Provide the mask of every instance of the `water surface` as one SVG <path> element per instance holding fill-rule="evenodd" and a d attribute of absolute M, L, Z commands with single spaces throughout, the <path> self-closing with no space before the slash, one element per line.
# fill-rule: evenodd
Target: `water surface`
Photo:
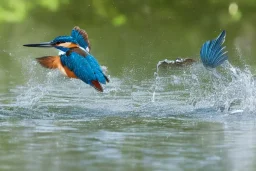
<path fill-rule="evenodd" d="M 145 2 L 125 1 L 78 1 L 76 2 L 55 0 L 50 3 L 38 1 L 32 2 L 20 0 L 17 6 L 5 1 L 0 2 L 3 7 L 0 11 L 1 28 L 0 33 L 1 46 L 0 71 L 0 170 L 178 170 L 255 170 L 256 166 L 256 130 L 255 121 L 256 91 L 254 74 L 255 70 L 255 40 L 254 3 L 250 1 L 233 2 L 239 6 L 235 14 L 230 11 L 231 3 L 207 1 L 202 2 L 150 1 Z M 59 35 L 68 34 L 76 24 L 87 31 L 92 44 L 92 53 L 102 65 L 107 66 L 111 82 L 105 86 L 105 93 L 99 93 L 79 80 L 65 78 L 59 71 L 49 70 L 43 68 L 35 62 L 34 58 L 58 53 L 54 50 L 26 48 L 20 45 L 48 41 Z M 227 30 L 226 44 L 230 60 L 216 70 L 206 70 L 200 62 L 188 67 L 178 68 L 157 68 L 157 62 L 166 59 L 173 60 L 179 57 L 190 57 L 198 60 L 200 48 L 203 42 L 217 36 L 223 29 Z M 4 15 L 11 11 L 13 15 Z"/>

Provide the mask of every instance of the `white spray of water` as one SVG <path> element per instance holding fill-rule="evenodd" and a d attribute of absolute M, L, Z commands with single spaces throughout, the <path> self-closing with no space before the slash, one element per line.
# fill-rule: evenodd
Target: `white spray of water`
<path fill-rule="evenodd" d="M 155 82 L 153 86 L 152 102 L 155 102 L 157 90 L 164 85 L 166 88 L 166 84 L 173 85 L 177 82 L 176 87 L 172 87 L 173 91 L 177 91 L 177 86 L 180 91 L 181 89 L 184 95 L 188 104 L 192 105 L 196 109 L 210 108 L 214 108 L 223 112 L 229 113 L 246 112 L 254 112 L 256 107 L 256 93 L 255 80 L 248 66 L 246 66 L 242 69 L 233 66 L 227 61 L 220 67 L 216 69 L 207 69 L 200 63 L 196 63 L 191 67 L 181 68 L 184 70 L 179 75 L 175 75 L 177 68 L 166 68 L 171 71 L 172 71 L 171 75 L 159 76 L 159 67 L 162 61 L 157 64 L 157 70 L 154 75 L 155 77 Z"/>
<path fill-rule="evenodd" d="M 31 65 L 23 74 L 29 77 L 27 83 L 12 90 L 16 95 L 16 101 L 14 106 L 26 108 L 30 109 L 41 108 L 77 107 L 87 109 L 100 109 L 104 110 L 109 109 L 113 111 L 141 111 L 147 113 L 165 113 L 171 110 L 173 112 L 177 111 L 181 113 L 192 108 L 197 109 L 214 108 L 218 110 L 230 113 L 234 113 L 244 111 L 254 112 L 256 104 L 255 85 L 253 76 L 248 67 L 242 69 L 234 67 L 227 62 L 222 66 L 213 71 L 205 69 L 202 64 L 196 63 L 189 67 L 167 68 L 169 74 L 162 75 L 159 65 L 161 61 L 157 64 L 157 69 L 154 75 L 154 79 L 137 81 L 135 82 L 132 76 L 126 76 L 122 79 L 112 78 L 110 83 L 106 85 L 104 93 L 97 93 L 91 87 L 76 79 L 67 79 L 57 71 L 47 71 L 34 62 L 30 62 L 25 61 L 24 66 Z"/>

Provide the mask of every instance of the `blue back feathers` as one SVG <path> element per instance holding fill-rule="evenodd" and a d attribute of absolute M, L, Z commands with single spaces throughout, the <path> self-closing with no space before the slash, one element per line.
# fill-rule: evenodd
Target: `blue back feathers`
<path fill-rule="evenodd" d="M 225 45 L 223 48 L 222 44 L 224 43 L 226 34 L 225 30 L 221 32 L 221 34 L 214 40 L 210 40 L 205 42 L 202 47 L 200 52 L 201 60 L 202 61 L 204 66 L 206 67 L 215 68 L 220 65 L 226 60 L 228 59 L 228 56 L 226 55 L 227 51 L 225 51 Z"/>
<path fill-rule="evenodd" d="M 86 59 L 91 66 L 96 77 L 99 82 L 103 84 L 106 84 L 106 78 L 101 68 L 101 67 L 96 59 L 91 55 L 87 55 Z"/>
<path fill-rule="evenodd" d="M 68 56 L 65 54 L 60 56 L 61 60 L 61 63 L 65 66 L 67 66 L 70 70 L 74 72 L 76 76 L 86 83 L 92 85 L 92 81 L 94 81 L 96 80 L 103 84 L 106 84 L 106 80 L 100 66 L 97 61 L 93 56 L 89 54 L 85 57 L 82 56 L 75 52 L 71 52 Z"/>
<path fill-rule="evenodd" d="M 88 35 L 85 30 L 80 29 L 78 26 L 75 26 L 72 30 L 71 35 L 78 43 L 79 45 L 85 49 L 86 49 L 88 48 L 90 51 L 91 47 L 90 42 L 89 43 Z"/>

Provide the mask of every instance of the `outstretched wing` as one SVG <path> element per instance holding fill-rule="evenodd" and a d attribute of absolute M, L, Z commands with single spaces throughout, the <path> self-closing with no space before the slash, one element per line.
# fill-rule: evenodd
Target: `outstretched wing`
<path fill-rule="evenodd" d="M 221 32 L 221 33 L 215 40 L 211 40 L 204 43 L 201 49 L 200 53 L 201 59 L 205 67 L 209 67 L 214 68 L 220 65 L 226 60 L 228 59 L 227 52 L 226 50 L 225 52 L 225 45 L 223 48 L 222 44 L 224 43 L 226 34 L 225 30 Z"/>
<path fill-rule="evenodd" d="M 91 45 L 89 41 L 87 32 L 85 30 L 81 29 L 77 26 L 75 26 L 72 30 L 71 35 L 78 43 L 78 44 L 89 52 L 91 49 Z"/>

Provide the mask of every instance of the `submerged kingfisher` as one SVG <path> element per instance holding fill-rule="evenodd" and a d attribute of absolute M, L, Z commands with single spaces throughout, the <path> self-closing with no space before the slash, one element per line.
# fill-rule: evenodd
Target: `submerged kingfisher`
<path fill-rule="evenodd" d="M 49 42 L 40 43 L 36 44 L 28 44 L 22 45 L 28 47 L 54 47 L 63 52 L 63 53 L 57 56 L 45 56 L 36 59 L 42 66 L 47 68 L 54 69 L 58 68 L 62 73 L 71 78 L 77 78 L 90 85 L 100 92 L 104 92 L 101 84 L 106 84 L 109 80 L 102 70 L 102 69 L 98 62 L 89 52 L 91 47 L 88 38 L 88 34 L 77 26 L 72 29 L 71 36 L 59 36 Z"/>
<path fill-rule="evenodd" d="M 228 59 L 227 52 L 226 50 L 225 52 L 225 45 L 224 47 L 222 46 L 225 40 L 226 32 L 224 29 L 217 38 L 213 40 L 209 40 L 204 43 L 201 48 L 200 53 L 201 60 L 203 64 L 206 68 L 215 68 L 222 64 L 222 63 Z M 188 65 L 192 65 L 194 63 L 198 61 L 191 58 L 178 58 L 175 60 L 167 60 L 167 59 L 158 62 L 157 67 L 161 67 L 165 68 L 172 67 L 183 67 Z"/>
<path fill-rule="evenodd" d="M 228 59 L 227 52 L 226 50 L 225 52 L 225 45 L 224 47 L 222 46 L 225 41 L 226 32 L 224 29 L 217 38 L 213 40 L 206 41 L 201 48 L 200 54 L 203 65 L 207 68 L 215 68 L 222 64 L 222 63 Z"/>

